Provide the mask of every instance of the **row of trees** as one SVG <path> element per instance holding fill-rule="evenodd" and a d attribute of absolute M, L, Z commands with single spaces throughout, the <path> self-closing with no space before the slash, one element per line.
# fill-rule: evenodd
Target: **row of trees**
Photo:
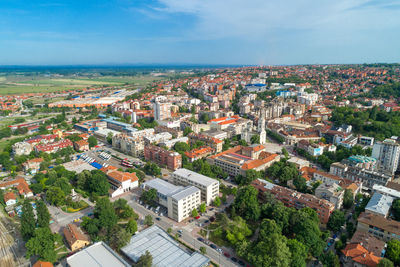
<path fill-rule="evenodd" d="M 58 234 L 53 234 L 49 227 L 50 215 L 44 202 L 41 200 L 36 201 L 36 221 L 32 206 L 29 200 L 25 200 L 22 205 L 21 226 L 21 232 L 23 239 L 27 242 L 25 246 L 27 250 L 26 257 L 37 256 L 39 259 L 44 261 L 55 262 L 57 258 L 57 254 L 55 250 L 56 244 L 62 244 L 62 237 Z"/>
<path fill-rule="evenodd" d="M 230 211 L 231 217 L 235 218 L 238 216 L 256 226 L 259 226 L 257 240 L 249 243 L 248 238 L 251 234 L 243 225 L 241 219 L 233 219 L 241 230 L 236 230 L 234 236 L 230 235 L 227 238 L 235 248 L 238 255 L 247 259 L 248 261 L 256 266 L 306 266 L 305 261 L 309 254 L 319 258 L 322 253 L 328 233 L 321 232 L 319 228 L 319 221 L 318 216 L 314 210 L 307 208 L 299 210 L 285 207 L 282 202 L 275 200 L 273 196 L 267 193 L 262 196 L 264 200 L 262 205 L 258 200 L 258 192 L 253 186 L 247 186 L 240 189 Z"/>

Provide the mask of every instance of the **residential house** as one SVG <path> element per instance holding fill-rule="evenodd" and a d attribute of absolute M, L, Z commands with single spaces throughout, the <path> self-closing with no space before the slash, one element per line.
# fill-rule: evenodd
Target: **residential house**
<path fill-rule="evenodd" d="M 66 240 L 70 248 L 73 252 L 85 247 L 90 244 L 90 242 L 88 236 L 82 232 L 80 228 L 79 228 L 74 224 L 69 224 L 64 228 L 63 232 Z"/>

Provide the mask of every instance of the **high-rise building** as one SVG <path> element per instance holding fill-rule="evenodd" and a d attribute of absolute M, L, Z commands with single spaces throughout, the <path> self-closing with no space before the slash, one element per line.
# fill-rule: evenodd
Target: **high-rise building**
<path fill-rule="evenodd" d="M 378 142 L 373 145 L 372 156 L 372 157 L 377 159 L 378 167 L 384 171 L 389 171 L 392 175 L 397 169 L 399 164 L 400 150 L 400 145 L 393 139 L 387 139 L 382 142 Z"/>
<path fill-rule="evenodd" d="M 171 110 L 170 112 L 171 104 L 169 103 L 161 103 L 157 101 L 153 104 L 154 114 L 154 119 L 158 121 L 159 120 L 164 120 L 171 117 Z"/>
<path fill-rule="evenodd" d="M 265 144 L 266 142 L 266 133 L 265 128 L 266 124 L 265 119 L 265 111 L 263 108 L 260 113 L 260 116 L 258 124 L 258 131 L 260 138 L 260 144 Z"/>

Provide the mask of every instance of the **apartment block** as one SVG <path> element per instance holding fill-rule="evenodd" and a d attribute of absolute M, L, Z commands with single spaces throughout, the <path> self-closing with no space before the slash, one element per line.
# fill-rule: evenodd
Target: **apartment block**
<path fill-rule="evenodd" d="M 293 207 L 299 209 L 306 207 L 311 208 L 316 211 L 322 224 L 326 224 L 328 221 L 331 214 L 335 210 L 335 205 L 327 200 L 321 199 L 309 194 L 303 194 L 291 189 L 273 184 L 265 180 L 259 179 L 252 182 L 252 186 L 256 188 L 260 192 L 269 192 L 274 195 L 276 199 L 281 201 L 286 205 L 284 206 Z M 259 195 L 262 197 L 262 194 Z"/>
<path fill-rule="evenodd" d="M 112 137 L 112 147 L 122 152 L 133 156 L 136 157 L 142 156 L 144 151 L 144 142 L 141 138 L 137 138 L 129 136 L 125 134 L 117 134 Z"/>
<path fill-rule="evenodd" d="M 219 182 L 216 180 L 211 178 L 189 170 L 182 168 L 177 170 L 172 174 L 173 182 L 176 184 L 184 186 L 190 185 L 195 186 L 201 190 L 201 200 L 207 204 L 205 205 L 210 205 L 213 200 L 219 195 Z"/>
<path fill-rule="evenodd" d="M 177 186 L 166 181 L 158 178 L 144 182 L 145 183 L 141 184 L 141 188 L 147 191 L 151 189 L 155 189 L 157 191 L 158 203 L 168 209 L 168 217 L 175 220 L 179 222 L 191 216 L 191 213 L 194 208 L 198 208 L 201 203 L 201 190 L 193 186 L 189 186 L 185 187 L 181 186 Z"/>
<path fill-rule="evenodd" d="M 152 145 L 149 145 L 144 147 L 144 156 L 146 160 L 149 160 L 154 162 L 160 165 L 164 165 L 168 168 L 174 170 L 179 169 L 182 165 L 182 157 L 179 153 L 175 152 L 172 152 L 160 147 Z"/>
<path fill-rule="evenodd" d="M 367 232 L 373 235 L 377 238 L 386 242 L 392 239 L 396 239 L 400 241 L 400 223 L 394 220 L 388 219 L 382 216 L 371 213 L 363 212 L 358 218 L 357 230 L 363 232 Z"/>
<path fill-rule="evenodd" d="M 397 169 L 399 165 L 400 151 L 400 144 L 397 143 L 396 140 L 392 139 L 387 139 L 382 142 L 375 143 L 373 146 L 372 155 L 372 157 L 377 159 L 378 163 L 378 167 L 384 171 L 388 171 L 392 174 L 394 174 Z"/>
<path fill-rule="evenodd" d="M 201 190 L 194 186 L 187 186 L 178 192 L 169 196 L 167 200 L 168 202 L 168 217 L 169 217 L 179 222 L 191 216 L 192 211 L 200 206 L 201 202 Z"/>

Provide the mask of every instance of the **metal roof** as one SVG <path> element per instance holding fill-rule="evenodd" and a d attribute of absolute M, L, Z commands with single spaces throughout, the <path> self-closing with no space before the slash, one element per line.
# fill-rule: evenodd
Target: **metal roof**
<path fill-rule="evenodd" d="M 178 176 L 183 177 L 187 179 L 195 182 L 204 186 L 209 186 L 215 183 L 215 182 L 220 183 L 216 180 L 211 178 L 195 172 L 189 170 L 184 168 L 179 168 L 181 169 L 177 169 L 173 174 Z"/>
<path fill-rule="evenodd" d="M 128 267 L 132 266 L 124 260 L 106 244 L 102 242 L 98 242 L 82 250 L 67 258 L 67 264 L 72 267 L 88 267 L 86 266 L 95 267 L 107 267 L 111 266 L 116 267 Z"/>
<path fill-rule="evenodd" d="M 374 213 L 380 214 L 384 216 L 386 216 L 388 213 L 394 199 L 392 197 L 380 194 L 381 193 L 374 193 L 367 205 L 365 209 L 366 211 L 370 211 Z"/>
<path fill-rule="evenodd" d="M 176 186 L 170 183 L 159 178 L 156 178 L 145 182 L 141 185 L 142 187 L 146 186 L 156 189 L 159 194 L 166 196 L 173 194 L 183 189 L 183 187 L 181 186 Z"/>
<path fill-rule="evenodd" d="M 188 186 L 173 195 L 171 195 L 171 199 L 172 198 L 178 201 L 197 192 L 201 193 L 200 192 L 200 191 L 201 190 L 194 186 Z"/>
<path fill-rule="evenodd" d="M 197 252 L 190 253 L 185 249 L 180 248 L 178 243 L 170 237 L 167 233 L 157 226 L 153 225 L 137 234 L 132 237 L 128 245 L 127 245 L 120 250 L 129 258 L 136 263 L 142 255 L 147 251 L 149 251 L 153 258 L 153 265 L 159 267 L 168 267 L 172 266 L 189 267 L 202 267 L 207 266 L 210 260 L 206 257 Z"/>

